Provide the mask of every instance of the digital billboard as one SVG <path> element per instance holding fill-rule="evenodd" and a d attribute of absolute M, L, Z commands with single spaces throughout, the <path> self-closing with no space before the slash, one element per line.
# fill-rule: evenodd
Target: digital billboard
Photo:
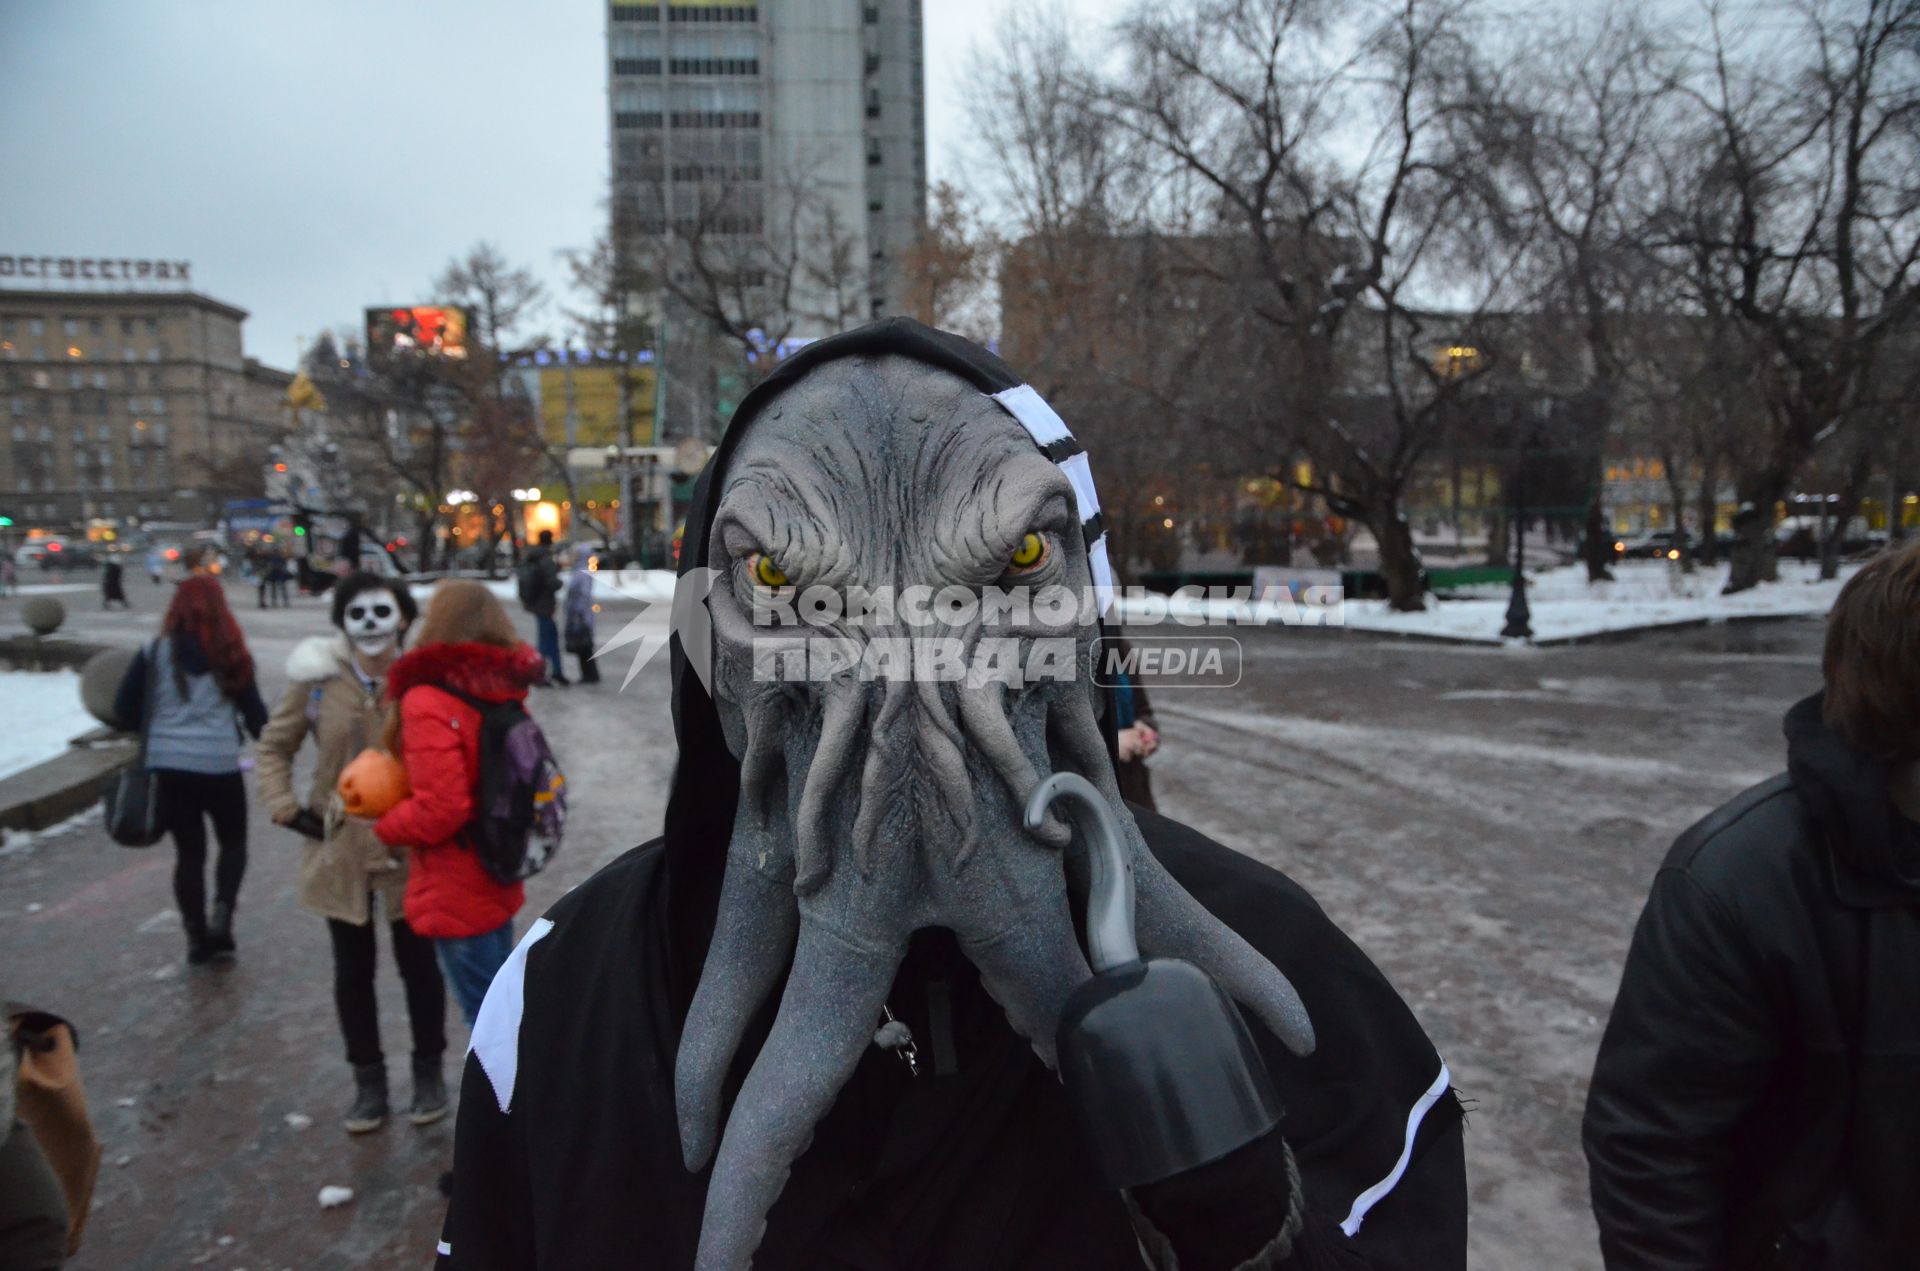
<path fill-rule="evenodd" d="M 369 353 L 376 357 L 412 352 L 455 358 L 466 358 L 468 346 L 468 322 L 466 310 L 455 306 L 417 305 L 413 306 L 385 306 L 366 309 L 366 326 Z"/>

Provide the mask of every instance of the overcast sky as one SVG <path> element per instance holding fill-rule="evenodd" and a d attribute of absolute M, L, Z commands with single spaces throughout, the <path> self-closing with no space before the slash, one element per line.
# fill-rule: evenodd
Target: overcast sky
<path fill-rule="evenodd" d="M 564 286 L 560 249 L 588 244 L 600 227 L 608 164 L 603 2 L 468 0 L 456 5 L 330 0 L 298 5 L 247 0 L 0 0 L 0 254 L 190 259 L 196 289 L 249 310 L 247 352 L 283 367 L 323 328 L 355 325 L 364 305 L 419 299 L 450 256 L 484 238 Z M 931 177 L 953 176 L 965 130 L 957 88 L 968 50 L 1012 0 L 925 0 Z M 1068 0 L 1068 7 L 1092 15 L 1107 8 L 1097 0 Z"/>

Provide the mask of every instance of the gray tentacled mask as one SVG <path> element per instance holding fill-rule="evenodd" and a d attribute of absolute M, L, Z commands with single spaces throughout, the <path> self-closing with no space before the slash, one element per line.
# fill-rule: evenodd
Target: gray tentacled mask
<path fill-rule="evenodd" d="M 1033 421 L 949 371 L 893 355 L 840 358 L 810 370 L 771 399 L 737 443 L 720 481 L 707 561 L 719 574 L 707 601 L 713 636 L 712 694 L 742 781 L 714 935 L 677 1053 L 676 1096 L 684 1157 L 691 1170 L 714 1161 L 696 1266 L 707 1271 L 747 1267 L 787 1175 L 870 1043 L 911 933 L 924 926 L 949 928 L 1016 1030 L 1050 1066 L 1062 1003 L 1091 974 L 1070 915 L 1086 883 L 1064 823 L 1022 828 L 1025 796 L 1050 772 L 1074 771 L 1090 779 L 1116 812 L 1131 846 L 1142 950 L 1200 964 L 1297 1053 L 1312 1049 L 1312 1032 L 1293 986 L 1238 936 L 1204 910 L 1155 861 L 1121 800 L 1099 723 L 1103 697 L 1089 674 L 1100 614 L 1086 605 L 966 608 L 964 594 L 1057 586 L 1078 597 L 1106 582 L 1103 543 L 1089 551 L 1091 477 L 1053 462 Z M 724 1079 L 751 1017 L 791 964 L 776 1021 L 723 1125 Z M 876 652 L 903 638 L 958 649 L 960 673 Z M 850 593 L 904 597 L 910 587 L 955 601 L 851 616 Z M 842 596 L 841 617 L 822 605 L 800 627 L 764 625 L 783 598 L 802 614 L 810 587 Z"/>

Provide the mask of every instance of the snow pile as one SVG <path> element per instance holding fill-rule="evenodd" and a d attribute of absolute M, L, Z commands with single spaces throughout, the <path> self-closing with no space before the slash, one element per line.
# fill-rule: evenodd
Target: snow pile
<path fill-rule="evenodd" d="M 1613 582 L 1588 584 L 1583 565 L 1566 566 L 1529 574 L 1530 623 L 1535 642 L 1554 642 L 1670 625 L 1769 617 L 1818 616 L 1828 613 L 1841 587 L 1858 567 L 1846 565 L 1835 580 L 1820 581 L 1816 564 L 1781 561 L 1779 581 L 1731 595 L 1720 594 L 1727 578 L 1727 566 L 1706 567 L 1689 576 L 1662 562 L 1627 562 L 1617 566 Z M 1383 601 L 1348 601 L 1344 608 L 1345 625 L 1356 630 L 1499 644 L 1509 600 L 1508 587 L 1465 589 L 1469 597 L 1431 602 L 1424 613 L 1396 613 Z"/>
<path fill-rule="evenodd" d="M 0 733 L 0 777 L 8 776 L 57 756 L 66 750 L 70 739 L 99 725 L 80 702 L 80 675 L 73 670 L 56 671 L 0 671 L 0 700 L 5 700 L 11 725 Z"/>

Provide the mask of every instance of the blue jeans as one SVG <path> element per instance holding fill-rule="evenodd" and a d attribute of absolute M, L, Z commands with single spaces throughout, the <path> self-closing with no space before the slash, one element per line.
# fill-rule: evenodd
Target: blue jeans
<path fill-rule="evenodd" d="M 554 616 L 536 614 L 537 646 L 540 653 L 549 665 L 552 678 L 557 681 L 565 679 L 558 628 Z"/>
<path fill-rule="evenodd" d="M 470 1028 L 475 1022 L 486 993 L 495 975 L 511 953 L 514 942 L 512 921 L 508 921 L 494 931 L 470 937 L 438 938 L 434 942 L 447 982 Z"/>

